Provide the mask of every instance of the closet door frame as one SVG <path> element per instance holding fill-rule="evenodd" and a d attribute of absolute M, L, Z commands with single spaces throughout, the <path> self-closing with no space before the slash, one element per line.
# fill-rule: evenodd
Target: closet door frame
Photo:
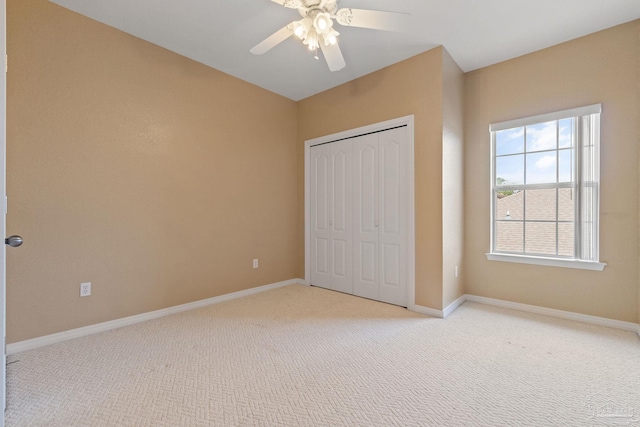
<path fill-rule="evenodd" d="M 305 284 L 310 285 L 311 262 L 310 197 L 310 150 L 312 146 L 323 144 L 363 135 L 374 132 L 378 132 L 401 126 L 407 126 L 407 141 L 409 145 L 407 165 L 409 176 L 409 186 L 408 190 L 409 200 L 409 208 L 407 213 L 408 235 L 406 252 L 408 256 L 407 287 L 407 308 L 415 312 L 415 203 L 414 142 L 414 116 L 410 115 L 395 119 L 337 133 L 305 141 L 305 271 Z"/>

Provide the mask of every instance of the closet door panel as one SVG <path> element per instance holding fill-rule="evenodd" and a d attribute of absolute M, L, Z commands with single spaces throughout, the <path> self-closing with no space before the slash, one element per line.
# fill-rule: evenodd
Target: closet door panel
<path fill-rule="evenodd" d="M 381 266 L 382 270 L 381 279 L 381 284 L 390 287 L 397 288 L 401 286 L 401 283 L 399 267 L 401 263 L 399 245 L 395 244 L 381 244 L 381 260 L 382 258 Z"/>
<path fill-rule="evenodd" d="M 350 141 L 342 141 L 326 145 L 331 149 L 331 167 L 332 171 L 331 184 L 331 191 L 329 228 L 331 233 L 332 255 L 332 269 L 330 278 L 332 289 L 343 292 L 352 293 L 353 286 L 352 281 L 352 211 L 351 207 L 352 191 L 352 149 Z"/>
<path fill-rule="evenodd" d="M 365 282 L 367 286 L 377 286 L 377 276 L 376 272 L 377 268 L 377 248 L 375 242 L 360 242 L 360 274 L 359 279 L 363 282 Z"/>
<path fill-rule="evenodd" d="M 325 146 L 311 147 L 310 153 L 311 199 L 310 214 L 311 230 L 311 285 L 332 289 L 330 279 L 332 266 L 330 237 L 330 214 L 331 162 L 329 149 Z"/>
<path fill-rule="evenodd" d="M 379 180 L 380 184 L 379 199 L 379 231 L 380 251 L 379 255 L 380 277 L 380 286 L 379 301 L 400 305 L 406 305 L 407 297 L 406 293 L 407 283 L 407 261 L 406 244 L 408 224 L 408 178 L 406 165 L 408 153 L 408 145 L 406 141 L 406 128 L 399 128 L 379 133 L 379 167 L 380 173 Z"/>
<path fill-rule="evenodd" d="M 378 134 L 373 134 L 352 139 L 354 161 L 353 174 L 354 180 L 353 209 L 354 251 L 353 262 L 354 266 L 353 291 L 355 295 L 378 300 L 379 288 L 379 275 L 378 260 L 379 256 L 378 235 L 378 219 L 377 215 L 378 199 L 378 176 L 379 172 L 378 159 Z"/>

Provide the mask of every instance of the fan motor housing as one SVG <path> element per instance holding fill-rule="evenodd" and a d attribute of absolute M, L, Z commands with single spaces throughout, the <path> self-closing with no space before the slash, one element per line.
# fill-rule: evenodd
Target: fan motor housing
<path fill-rule="evenodd" d="M 326 12 L 333 16 L 336 12 L 338 8 L 338 0 L 302 0 L 306 7 L 306 9 L 298 9 L 298 11 L 302 17 L 308 16 L 314 11 L 318 13 Z"/>

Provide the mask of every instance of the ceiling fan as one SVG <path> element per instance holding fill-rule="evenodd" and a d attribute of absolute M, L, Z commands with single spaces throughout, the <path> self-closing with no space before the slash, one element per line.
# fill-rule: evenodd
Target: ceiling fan
<path fill-rule="evenodd" d="M 270 0 L 285 7 L 298 10 L 303 19 L 292 22 L 279 30 L 251 49 L 251 53 L 259 55 L 263 54 L 293 35 L 297 36 L 310 50 L 315 52 L 317 60 L 317 49 L 321 49 L 331 71 L 337 71 L 347 66 L 337 41 L 338 33 L 333 26 L 335 20 L 339 25 L 389 31 L 402 31 L 406 26 L 409 15 L 404 13 L 379 11 L 347 8 L 338 9 L 338 0 Z"/>

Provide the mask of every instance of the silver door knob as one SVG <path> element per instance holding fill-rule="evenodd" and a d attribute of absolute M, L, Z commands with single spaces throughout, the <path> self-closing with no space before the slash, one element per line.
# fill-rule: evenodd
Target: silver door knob
<path fill-rule="evenodd" d="M 13 235 L 5 239 L 5 244 L 10 246 L 13 247 L 17 247 L 22 245 L 23 243 L 23 239 L 22 237 L 17 235 Z"/>

